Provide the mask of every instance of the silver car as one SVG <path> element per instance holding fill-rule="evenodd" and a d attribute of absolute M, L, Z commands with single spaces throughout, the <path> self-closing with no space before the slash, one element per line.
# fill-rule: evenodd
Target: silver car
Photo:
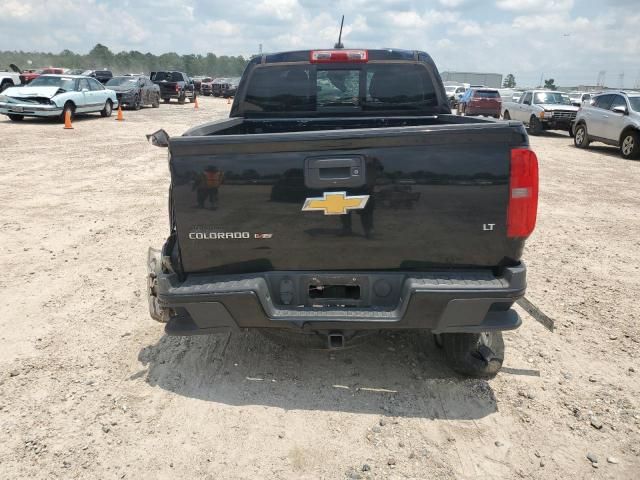
<path fill-rule="evenodd" d="M 632 159 L 640 158 L 640 93 L 630 93 L 622 91 L 614 91 L 600 94 L 594 97 L 591 104 L 587 103 L 583 104 L 577 115 L 574 126 L 574 142 L 577 148 L 587 148 L 591 142 L 595 141 L 619 147 L 623 158 Z"/>

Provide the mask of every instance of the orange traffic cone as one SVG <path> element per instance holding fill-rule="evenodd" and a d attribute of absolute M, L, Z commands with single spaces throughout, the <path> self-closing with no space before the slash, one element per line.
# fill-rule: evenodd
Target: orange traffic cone
<path fill-rule="evenodd" d="M 194 109 L 198 109 L 199 107 L 197 97 L 198 96 L 194 97 Z"/>
<path fill-rule="evenodd" d="M 119 106 L 118 108 L 116 120 L 119 121 L 123 121 L 124 119 L 122 109 L 120 105 Z"/>
<path fill-rule="evenodd" d="M 66 110 L 65 112 L 64 121 L 64 129 L 73 129 L 73 127 L 71 121 L 71 114 L 70 110 Z"/>

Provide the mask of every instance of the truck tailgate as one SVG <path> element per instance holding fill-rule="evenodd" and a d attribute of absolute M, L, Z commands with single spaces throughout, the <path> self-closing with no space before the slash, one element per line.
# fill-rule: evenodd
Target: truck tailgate
<path fill-rule="evenodd" d="M 506 224 L 509 189 L 510 149 L 528 144 L 523 128 L 506 122 L 480 125 L 456 125 L 243 135 L 187 136 L 170 139 L 173 215 L 184 272 L 241 273 L 274 270 L 425 270 L 438 267 L 480 267 L 517 264 L 525 241 L 506 237 Z M 347 214 L 335 214 L 351 206 Z M 303 212 L 305 204 L 315 207 Z"/>

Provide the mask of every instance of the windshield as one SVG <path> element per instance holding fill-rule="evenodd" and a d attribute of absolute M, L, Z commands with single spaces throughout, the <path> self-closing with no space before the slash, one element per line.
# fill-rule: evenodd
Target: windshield
<path fill-rule="evenodd" d="M 582 94 L 578 94 L 580 93 L 576 94 L 569 94 L 569 97 L 573 100 L 580 100 L 582 96 Z"/>
<path fill-rule="evenodd" d="M 447 93 L 454 93 L 457 88 L 456 86 L 445 86 L 445 89 Z"/>
<path fill-rule="evenodd" d="M 539 92 L 534 95 L 534 104 L 553 104 L 570 105 L 571 103 L 570 99 L 568 95 L 557 92 Z"/>
<path fill-rule="evenodd" d="M 130 86 L 132 87 L 136 85 L 138 80 L 136 77 L 113 77 L 113 78 L 109 80 L 106 84 L 106 86 Z"/>
<path fill-rule="evenodd" d="M 318 112 L 325 111 L 340 112 L 394 110 L 414 111 L 430 107 L 437 107 L 438 103 L 434 85 L 428 71 L 424 65 L 408 63 L 373 64 L 338 66 L 304 65 L 271 65 L 256 68 L 250 78 L 242 108 L 254 112 Z"/>
<path fill-rule="evenodd" d="M 75 78 L 56 76 L 40 76 L 35 79 L 29 83 L 28 87 L 57 87 L 63 90 L 68 91 L 74 90 L 75 82 Z"/>
<path fill-rule="evenodd" d="M 633 110 L 637 112 L 640 112 L 640 96 L 635 96 L 633 97 L 628 97 L 631 108 Z"/>
<path fill-rule="evenodd" d="M 157 72 L 154 77 L 153 80 L 158 82 L 163 81 L 177 82 L 183 80 L 182 75 L 178 72 Z"/>

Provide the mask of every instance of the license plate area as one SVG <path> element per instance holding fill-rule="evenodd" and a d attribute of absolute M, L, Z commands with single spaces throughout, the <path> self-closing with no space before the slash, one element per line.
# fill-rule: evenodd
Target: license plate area
<path fill-rule="evenodd" d="M 369 280 L 367 276 L 346 275 L 320 275 L 308 277 L 305 283 L 306 301 L 306 305 L 311 306 L 354 307 L 369 306 L 368 286 Z"/>
<path fill-rule="evenodd" d="M 25 109 L 21 106 L 15 106 L 10 109 L 14 112 L 23 112 L 24 110 Z"/>
<path fill-rule="evenodd" d="M 337 272 L 318 273 L 294 272 L 268 272 L 265 276 L 273 303 L 281 308 L 351 308 L 394 309 L 399 304 L 402 287 L 406 278 L 406 274 L 386 273 L 379 273 L 371 274 L 363 272 L 356 272 L 349 274 Z"/>

